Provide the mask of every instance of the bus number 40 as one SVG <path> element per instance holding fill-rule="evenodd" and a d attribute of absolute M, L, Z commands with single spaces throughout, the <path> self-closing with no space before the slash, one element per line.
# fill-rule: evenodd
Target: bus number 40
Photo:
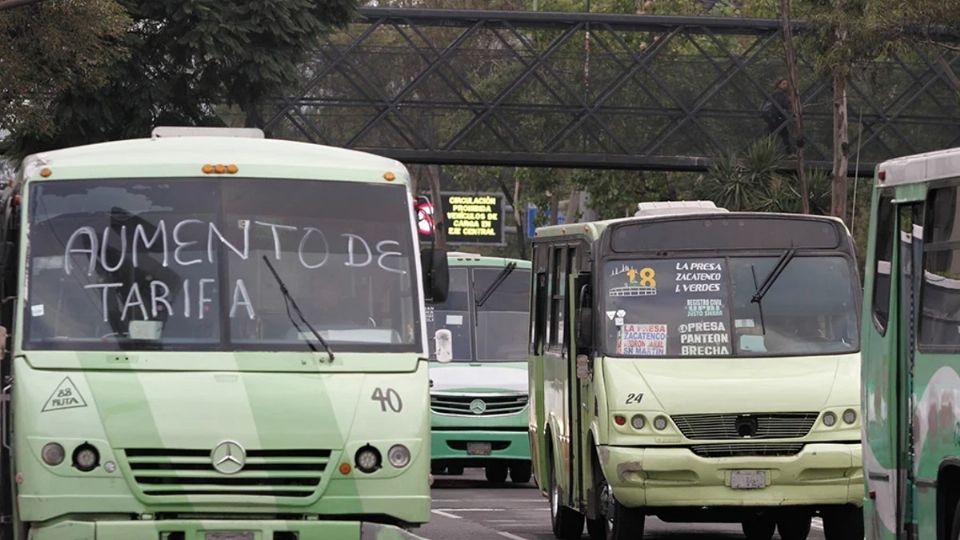
<path fill-rule="evenodd" d="M 392 388 L 387 388 L 384 392 L 384 389 L 377 387 L 374 391 L 371 397 L 372 400 L 380 402 L 382 412 L 386 412 L 388 408 L 393 412 L 398 413 L 402 411 L 403 405 L 402 400 L 398 393 Z"/>

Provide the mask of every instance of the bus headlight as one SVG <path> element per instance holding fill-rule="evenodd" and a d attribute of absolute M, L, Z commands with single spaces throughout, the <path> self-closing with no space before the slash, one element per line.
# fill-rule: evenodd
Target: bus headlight
<path fill-rule="evenodd" d="M 405 446 L 401 444 L 396 444 L 389 449 L 388 454 L 388 459 L 391 464 L 392 465 L 397 468 L 402 468 L 410 464 L 411 456 L 409 449 Z"/>
<path fill-rule="evenodd" d="M 88 443 L 83 443 L 74 450 L 72 457 L 74 467 L 83 472 L 89 472 L 96 468 L 99 464 L 99 453 L 95 447 Z"/>
<path fill-rule="evenodd" d="M 833 412 L 829 412 L 824 413 L 822 420 L 824 425 L 828 427 L 831 427 L 835 425 L 837 421 L 837 417 Z"/>
<path fill-rule="evenodd" d="M 355 455 L 356 468 L 365 473 L 372 473 L 381 468 L 382 461 L 382 457 L 379 451 L 374 447 L 368 444 L 360 448 Z"/>
<path fill-rule="evenodd" d="M 842 417 L 843 421 L 848 424 L 853 424 L 857 418 L 857 414 L 855 410 L 851 409 L 848 409 L 843 412 Z"/>
<path fill-rule="evenodd" d="M 634 429 L 638 430 L 642 430 L 645 426 L 645 419 L 643 415 L 638 414 L 631 417 L 631 424 Z"/>
<path fill-rule="evenodd" d="M 663 416 L 657 416 L 653 422 L 654 428 L 661 431 L 667 428 L 668 424 L 667 418 Z"/>
<path fill-rule="evenodd" d="M 52 466 L 56 466 L 62 463 L 65 458 L 65 451 L 62 445 L 54 441 L 43 446 L 41 453 L 42 460 L 48 465 Z"/>

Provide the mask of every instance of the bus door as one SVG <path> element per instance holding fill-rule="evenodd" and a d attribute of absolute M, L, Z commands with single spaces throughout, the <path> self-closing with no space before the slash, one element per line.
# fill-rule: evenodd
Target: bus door
<path fill-rule="evenodd" d="M 914 494 L 914 476 L 913 413 L 912 409 L 914 364 L 917 347 L 917 326 L 919 319 L 917 314 L 920 298 L 920 276 L 922 272 L 922 215 L 923 205 L 920 201 L 897 205 L 899 232 L 899 262 L 898 269 L 899 297 L 897 319 L 897 336 L 895 372 L 896 424 L 894 428 L 896 449 L 896 475 L 895 482 L 897 534 L 898 538 L 912 539 L 916 537 L 915 529 L 912 525 L 912 505 Z"/>

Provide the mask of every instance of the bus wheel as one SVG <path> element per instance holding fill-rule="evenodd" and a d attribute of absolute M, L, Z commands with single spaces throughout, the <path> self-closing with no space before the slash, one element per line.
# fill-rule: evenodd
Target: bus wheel
<path fill-rule="evenodd" d="M 811 526 L 811 515 L 806 511 L 799 509 L 794 510 L 786 510 L 777 517 L 777 529 L 782 540 L 807 540 Z"/>
<path fill-rule="evenodd" d="M 552 529 L 555 536 L 563 540 L 580 540 L 584 525 L 584 516 L 574 510 L 563 505 L 560 499 L 560 493 L 558 484 L 556 478 L 556 472 L 552 457 L 549 460 L 549 477 L 548 475 L 550 501 L 551 523 Z"/>
<path fill-rule="evenodd" d="M 771 540 L 774 534 L 777 524 L 773 519 L 767 516 L 756 516 L 742 522 L 742 529 L 747 540 Z"/>
<path fill-rule="evenodd" d="M 490 464 L 485 467 L 485 476 L 488 481 L 494 483 L 501 483 L 506 481 L 508 468 L 505 464 Z"/>
<path fill-rule="evenodd" d="M 509 472 L 511 481 L 515 483 L 528 483 L 532 476 L 532 467 L 530 462 L 518 462 L 510 465 Z"/>
<path fill-rule="evenodd" d="M 824 511 L 823 518 L 824 536 L 826 540 L 862 540 L 864 537 L 864 530 L 863 511 L 862 507 L 850 506 Z M 958 537 L 955 533 L 953 538 Z"/>
<path fill-rule="evenodd" d="M 954 511 L 951 529 L 951 533 L 949 537 L 950 540 L 960 540 L 960 501 L 958 501 L 957 505 Z"/>
<path fill-rule="evenodd" d="M 587 527 L 591 540 L 640 540 L 643 536 L 645 525 L 645 515 L 641 509 L 633 508 L 627 508 L 617 501 L 611 489 L 605 480 L 600 480 L 599 485 L 599 509 L 602 513 L 595 519 L 587 520 Z"/>

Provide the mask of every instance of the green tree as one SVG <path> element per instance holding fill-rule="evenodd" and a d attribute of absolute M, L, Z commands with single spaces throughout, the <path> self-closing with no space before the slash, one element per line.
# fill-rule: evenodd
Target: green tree
<path fill-rule="evenodd" d="M 58 129 L 58 119 L 49 113 L 58 98 L 69 92 L 96 92 L 108 82 L 111 66 L 127 57 L 127 51 L 121 44 L 122 37 L 130 26 L 130 20 L 120 6 L 112 0 L 73 0 L 33 3 L 0 11 L 0 56 L 0 127 L 15 134 L 30 133 L 48 137 Z"/>
<path fill-rule="evenodd" d="M 129 54 L 111 65 L 106 83 L 98 88 L 71 87 L 51 97 L 47 112 L 55 128 L 49 132 L 17 131 L 13 133 L 14 151 L 18 153 L 112 139 L 144 136 L 157 124 L 192 125 L 223 125 L 218 113 L 225 106 L 238 106 L 243 114 L 243 125 L 254 126 L 260 125 L 260 109 L 265 99 L 282 94 L 282 90 L 298 81 L 303 64 L 322 34 L 349 22 L 357 0 L 265 0 L 257 2 L 223 2 L 219 0 L 183 0 L 164 2 L 149 0 L 119 0 L 132 21 L 120 44 Z"/>

